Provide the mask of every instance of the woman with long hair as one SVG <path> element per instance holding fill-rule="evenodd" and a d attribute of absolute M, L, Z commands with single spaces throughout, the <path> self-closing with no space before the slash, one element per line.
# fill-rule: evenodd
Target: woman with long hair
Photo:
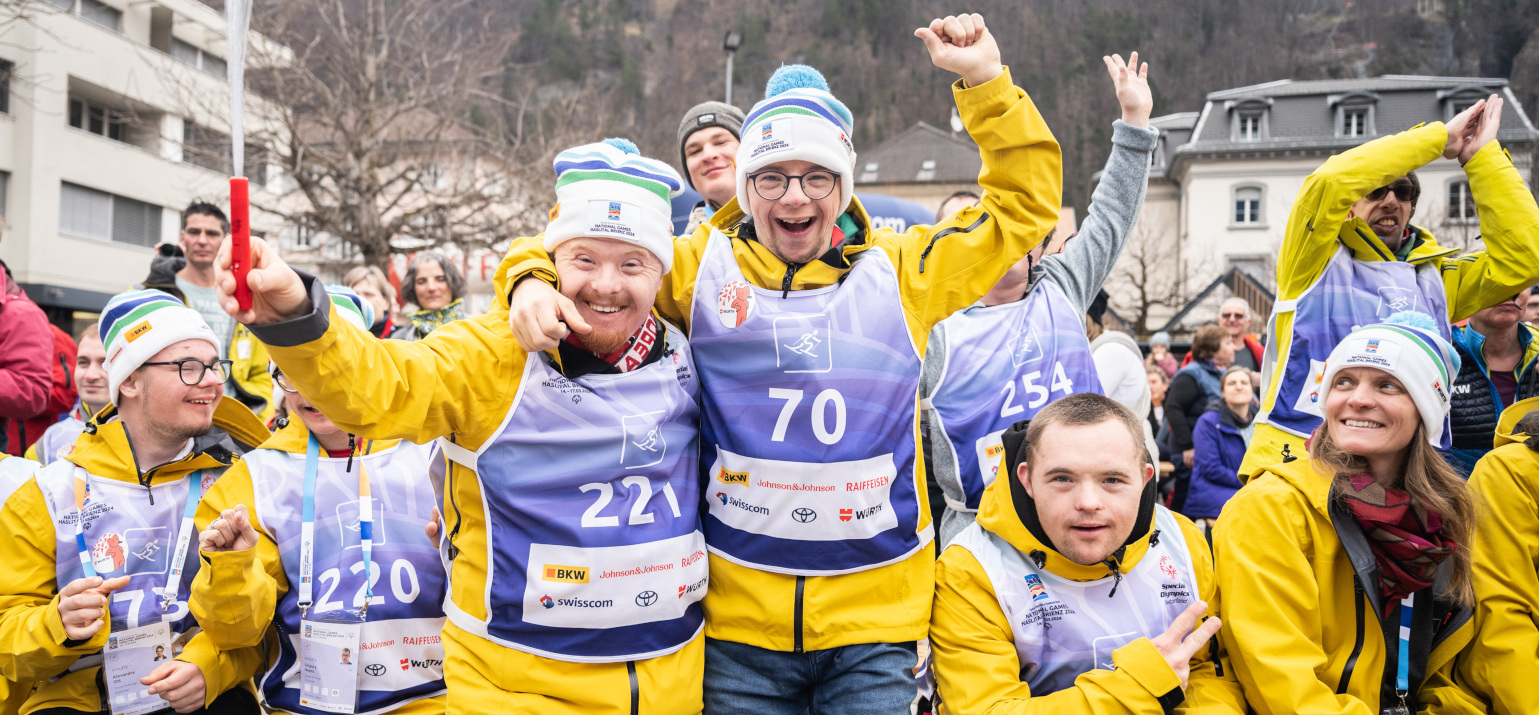
<path fill-rule="evenodd" d="M 1454 657 L 1472 638 L 1471 543 L 1475 512 L 1466 484 L 1438 452 L 1448 445 L 1449 381 L 1458 371 L 1458 357 L 1429 316 L 1400 312 L 1386 322 L 1362 327 L 1341 341 L 1329 355 L 1313 395 L 1305 396 L 1325 419 L 1301 453 L 1256 471 L 1229 502 L 1215 528 L 1214 547 L 1222 598 L 1222 638 L 1250 706 L 1260 713 L 1484 713 L 1471 696 L 1453 683 Z"/>

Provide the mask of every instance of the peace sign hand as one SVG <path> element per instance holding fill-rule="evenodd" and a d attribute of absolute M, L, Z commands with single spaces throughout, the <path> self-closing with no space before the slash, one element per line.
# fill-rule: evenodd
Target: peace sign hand
<path fill-rule="evenodd" d="M 1188 687 L 1191 658 L 1199 652 L 1221 628 L 1220 618 L 1212 617 L 1207 619 L 1193 631 L 1193 627 L 1208 608 L 1206 602 L 1199 600 L 1191 605 L 1175 619 L 1167 631 L 1150 640 L 1165 658 L 1180 680 L 1183 691 Z"/>

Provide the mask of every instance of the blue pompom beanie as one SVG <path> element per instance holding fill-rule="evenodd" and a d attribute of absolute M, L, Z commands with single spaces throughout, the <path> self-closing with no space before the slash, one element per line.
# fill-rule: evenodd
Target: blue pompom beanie
<path fill-rule="evenodd" d="M 767 82 L 764 99 L 753 106 L 744 121 L 736 163 L 737 196 L 746 209 L 747 176 L 775 163 L 791 160 L 805 160 L 840 175 L 840 212 L 847 210 L 853 195 L 853 168 L 856 156 L 851 139 L 853 118 L 846 106 L 832 95 L 822 73 L 807 65 L 787 65 L 778 69 Z"/>

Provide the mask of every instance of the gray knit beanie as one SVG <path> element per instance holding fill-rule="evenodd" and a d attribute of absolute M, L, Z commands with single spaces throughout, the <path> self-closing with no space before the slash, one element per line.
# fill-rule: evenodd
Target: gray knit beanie
<path fill-rule="evenodd" d="M 740 138 L 744 115 L 740 109 L 722 102 L 708 101 L 691 108 L 682 119 L 678 129 L 678 143 L 681 161 L 680 166 L 683 177 L 693 189 L 693 183 L 688 171 L 686 158 L 684 154 L 684 145 L 690 135 L 699 130 L 711 127 L 720 127 L 732 133 L 734 137 Z"/>

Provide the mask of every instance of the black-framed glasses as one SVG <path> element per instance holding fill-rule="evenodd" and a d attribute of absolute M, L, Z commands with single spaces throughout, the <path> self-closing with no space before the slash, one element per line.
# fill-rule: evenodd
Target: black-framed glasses
<path fill-rule="evenodd" d="M 780 171 L 768 170 L 748 175 L 748 179 L 752 182 L 756 194 L 766 201 L 776 201 L 784 196 L 793 180 L 800 183 L 802 192 L 810 200 L 820 200 L 830 195 L 837 186 L 840 175 L 834 172 L 823 170 L 810 171 L 800 175 L 788 175 Z"/>
<path fill-rule="evenodd" d="M 1366 198 L 1373 201 L 1381 200 L 1392 190 L 1398 201 L 1405 203 L 1414 203 L 1419 197 L 1419 191 L 1417 187 L 1409 182 L 1402 181 L 1378 188 L 1368 194 Z"/>
<path fill-rule="evenodd" d="M 221 384 L 228 378 L 233 361 L 227 359 L 219 360 L 206 364 L 195 358 L 188 357 L 180 360 L 160 362 L 148 362 L 142 363 L 141 367 L 156 366 L 174 366 L 178 367 L 180 378 L 185 385 L 192 386 L 200 384 L 206 372 L 212 371 Z"/>
<path fill-rule="evenodd" d="M 274 381 L 284 392 L 291 393 L 297 393 L 298 389 L 290 382 L 284 373 L 274 370 L 273 375 Z"/>

